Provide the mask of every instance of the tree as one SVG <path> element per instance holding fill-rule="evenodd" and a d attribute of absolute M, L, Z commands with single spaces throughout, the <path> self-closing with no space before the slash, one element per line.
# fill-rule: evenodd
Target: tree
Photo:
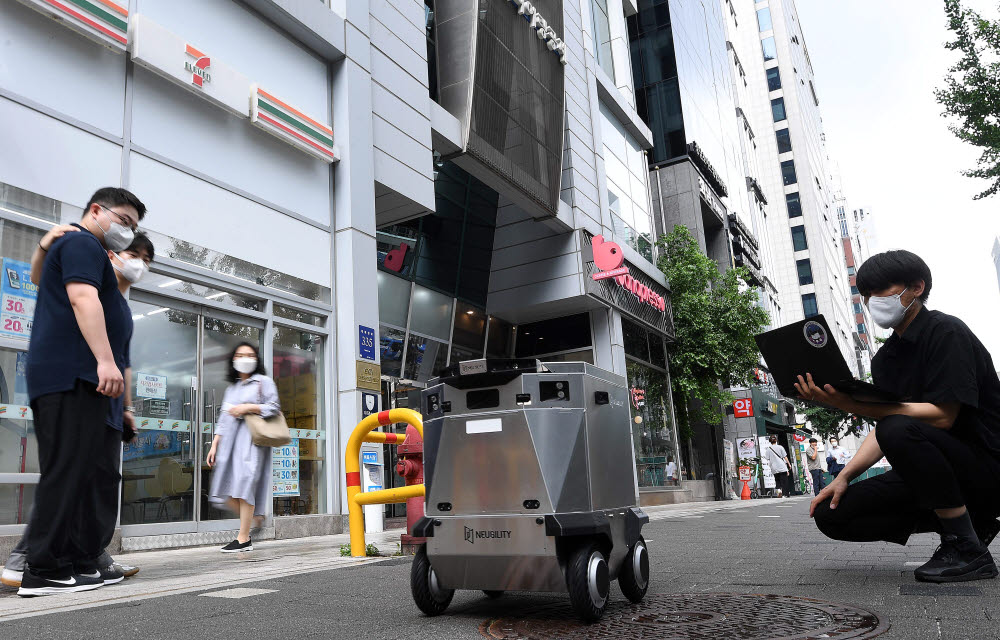
<path fill-rule="evenodd" d="M 804 413 L 812 431 L 818 436 L 824 439 L 834 437 L 839 438 L 846 434 L 860 435 L 864 424 L 863 420 L 858 416 L 835 408 L 815 405 L 807 405 L 799 404 L 798 413 Z"/>
<path fill-rule="evenodd" d="M 944 46 L 949 50 L 961 52 L 961 59 L 949 68 L 944 87 L 935 92 L 938 102 L 945 107 L 944 115 L 956 119 L 957 123 L 949 125 L 949 130 L 960 139 L 982 149 L 975 169 L 963 171 L 963 175 L 992 181 L 989 187 L 974 197 L 978 200 L 1000 192 L 1000 21 L 983 18 L 979 13 L 964 7 L 961 0 L 945 0 L 945 13 L 948 19 L 948 27 L 955 38 Z"/>
<path fill-rule="evenodd" d="M 721 275 L 716 263 L 701 252 L 698 243 L 685 226 L 677 225 L 671 233 L 659 239 L 658 245 L 663 251 L 658 265 L 670 284 L 675 334 L 675 341 L 670 347 L 671 390 L 677 416 L 679 433 L 684 440 L 691 437 L 693 423 L 719 424 L 723 418 L 721 407 L 733 401 L 733 396 L 721 388 L 720 384 L 750 385 L 753 371 L 759 362 L 759 353 L 753 337 L 765 329 L 769 321 L 768 315 L 758 304 L 758 291 L 747 284 L 749 273 L 743 268 L 731 269 Z"/>

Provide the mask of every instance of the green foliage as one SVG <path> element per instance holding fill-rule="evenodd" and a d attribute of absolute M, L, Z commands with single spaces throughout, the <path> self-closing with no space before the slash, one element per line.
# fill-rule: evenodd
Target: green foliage
<path fill-rule="evenodd" d="M 804 413 L 812 431 L 818 436 L 824 439 L 835 437 L 839 438 L 846 434 L 859 435 L 864 423 L 860 417 L 832 407 L 798 404 L 798 413 Z"/>
<path fill-rule="evenodd" d="M 954 39 L 944 45 L 948 50 L 960 52 L 961 57 L 948 71 L 944 88 L 935 92 L 938 102 L 945 107 L 945 115 L 957 121 L 948 127 L 956 137 L 982 150 L 975 169 L 963 171 L 963 175 L 992 181 L 989 187 L 974 198 L 979 199 L 994 195 L 1000 191 L 1000 21 L 983 18 L 980 14 L 963 6 L 962 0 L 944 0 L 945 12 Z"/>
<path fill-rule="evenodd" d="M 370 557 L 376 557 L 380 556 L 380 552 L 376 545 L 370 542 L 366 547 L 366 555 Z M 348 542 L 340 546 L 340 555 L 343 557 L 347 557 L 351 556 L 351 546 Z"/>
<path fill-rule="evenodd" d="M 753 371 L 759 361 L 759 353 L 753 338 L 765 328 L 769 321 L 768 315 L 758 304 L 758 290 L 747 285 L 748 272 L 743 268 L 731 269 L 724 274 L 719 273 L 718 265 L 701 251 L 697 241 L 686 227 L 678 224 L 671 233 L 659 239 L 658 245 L 662 250 L 659 267 L 669 281 L 676 342 L 670 346 L 670 367 L 672 391 L 680 436 L 689 440 L 694 423 L 720 424 L 723 418 L 721 407 L 734 401 L 732 396 L 719 385 L 750 385 Z"/>

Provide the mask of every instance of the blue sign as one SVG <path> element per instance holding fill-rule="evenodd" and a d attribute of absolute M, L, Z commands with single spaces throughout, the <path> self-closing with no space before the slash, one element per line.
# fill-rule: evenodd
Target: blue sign
<path fill-rule="evenodd" d="M 361 392 L 361 415 L 362 419 L 366 418 L 370 415 L 378 412 L 378 397 L 375 393 Z"/>
<path fill-rule="evenodd" d="M 359 346 L 360 358 L 375 361 L 375 333 L 373 329 L 365 326 L 359 325 Z"/>
<path fill-rule="evenodd" d="M 12 260 L 4 258 L 2 262 L 3 272 L 0 276 L 0 334 L 26 339 L 30 339 L 35 305 L 37 297 L 37 286 L 30 281 L 30 264 L 25 262 Z"/>
<path fill-rule="evenodd" d="M 362 451 L 362 464 L 378 464 L 378 455 L 376 451 L 364 450 L 366 451 Z"/>
<path fill-rule="evenodd" d="M 181 435 L 187 435 L 187 431 L 183 434 L 175 432 L 159 431 L 141 431 L 138 436 L 133 442 L 124 444 L 123 451 L 123 461 L 142 459 L 158 458 L 180 454 L 182 450 Z"/>

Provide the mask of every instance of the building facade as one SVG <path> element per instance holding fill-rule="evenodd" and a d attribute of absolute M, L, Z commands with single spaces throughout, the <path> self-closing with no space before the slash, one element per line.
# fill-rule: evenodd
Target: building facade
<path fill-rule="evenodd" d="M 760 69 L 749 88 L 750 107 L 747 111 L 751 124 L 758 133 L 758 150 L 765 159 L 761 168 L 761 184 L 766 198 L 777 205 L 767 222 L 773 259 L 773 277 L 782 305 L 783 324 L 824 313 L 847 362 L 855 360 L 852 333 L 855 328 L 836 213 L 833 203 L 835 189 L 831 181 L 815 76 L 794 0 L 769 0 L 753 4 L 757 14 L 747 21 L 756 24 L 756 34 L 750 29 L 739 29 L 734 36 L 742 42 L 741 49 L 748 52 L 742 64 Z"/>
<path fill-rule="evenodd" d="M 1 135 L 9 150 L 0 159 L 0 246 L 7 273 L 21 273 L 41 235 L 54 224 L 76 221 L 94 189 L 116 184 L 134 191 L 150 209 L 142 225 L 156 245 L 157 263 L 130 295 L 135 328 L 132 357 L 141 438 L 124 449 L 121 530 L 126 549 L 231 540 L 235 521 L 207 501 L 210 470 L 203 464 L 219 410 L 230 351 L 242 340 L 259 344 L 296 441 L 274 455 L 272 512 L 262 536 L 291 537 L 341 531 L 346 511 L 343 458 L 347 436 L 368 411 L 412 404 L 419 389 L 445 366 L 467 359 L 510 356 L 589 361 L 630 378 L 638 482 L 662 486 L 665 461 L 679 458 L 664 346 L 673 338 L 668 285 L 654 266 L 645 153 L 652 146 L 651 133 L 635 112 L 625 28 L 631 0 L 485 2 L 471 13 L 445 0 L 341 0 L 289 3 L 274 0 L 158 1 L 132 0 L 57 6 L 38 0 L 0 5 L 0 30 L 10 55 L 0 70 Z M 0 354 L 0 535 L 17 536 L 25 523 L 38 477 L 37 454 L 23 374 L 32 299 L 22 291 L 19 311 L 6 314 Z M 596 281 L 592 246 L 596 237 L 621 244 L 628 275 Z M 366 489 L 399 482 L 387 453 L 376 447 L 366 454 Z M 369 507 L 365 518 L 370 531 L 381 528 L 385 510 Z M 465 51 L 465 77 L 450 61 Z M 16 277 L 8 275 L 3 295 L 11 295 Z"/>

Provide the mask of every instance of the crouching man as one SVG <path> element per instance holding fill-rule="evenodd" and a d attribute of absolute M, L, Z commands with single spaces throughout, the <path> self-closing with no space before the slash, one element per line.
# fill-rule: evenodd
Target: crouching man
<path fill-rule="evenodd" d="M 797 391 L 803 399 L 820 402 L 875 421 L 877 425 L 838 477 L 813 500 L 809 510 L 819 529 L 833 539 L 852 541 L 887 541 L 904 545 L 912 533 L 933 531 L 941 534 L 941 545 L 929 561 L 915 570 L 916 580 L 932 582 L 955 582 L 997 577 L 998 569 L 987 548 L 1000 529 L 1000 427 L 1000 382 L 988 350 L 959 318 L 925 308 L 932 282 L 930 270 L 918 255 L 902 250 L 877 254 L 862 264 L 857 273 L 857 286 L 876 324 L 894 332 L 871 361 L 875 385 L 897 394 L 903 401 L 891 404 L 858 402 L 829 385 L 819 388 L 808 373 L 798 378 Z M 850 486 L 849 482 L 885 456 L 893 470 Z"/>

